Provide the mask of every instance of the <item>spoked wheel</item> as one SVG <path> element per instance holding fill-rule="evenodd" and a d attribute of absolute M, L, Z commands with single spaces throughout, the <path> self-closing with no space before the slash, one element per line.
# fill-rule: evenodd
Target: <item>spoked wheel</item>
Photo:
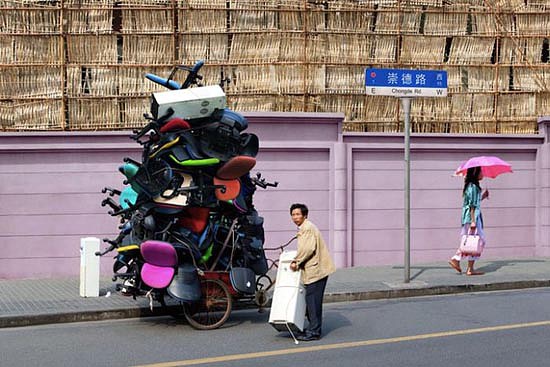
<path fill-rule="evenodd" d="M 229 289 L 222 281 L 215 279 L 202 279 L 201 284 L 202 298 L 196 302 L 184 305 L 184 316 L 191 326 L 197 329 L 204 330 L 209 330 L 218 328 L 224 324 L 228 319 L 232 309 L 232 298 Z"/>

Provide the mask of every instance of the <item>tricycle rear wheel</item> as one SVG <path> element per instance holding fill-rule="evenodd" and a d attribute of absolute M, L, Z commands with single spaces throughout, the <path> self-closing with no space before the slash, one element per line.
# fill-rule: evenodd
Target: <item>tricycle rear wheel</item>
<path fill-rule="evenodd" d="M 193 328 L 201 330 L 209 330 L 218 328 L 224 324 L 228 319 L 232 309 L 232 298 L 229 290 L 226 284 L 219 280 L 215 279 L 201 279 L 201 285 L 202 297 L 199 301 L 192 303 L 186 303 L 183 308 L 185 318 Z"/>

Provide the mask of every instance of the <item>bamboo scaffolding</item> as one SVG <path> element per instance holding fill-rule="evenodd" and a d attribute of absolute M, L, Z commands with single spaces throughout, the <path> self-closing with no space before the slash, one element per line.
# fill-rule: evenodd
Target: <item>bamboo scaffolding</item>
<path fill-rule="evenodd" d="M 224 87 L 226 88 L 232 84 L 231 68 L 227 66 L 221 65 L 205 65 L 201 70 L 201 74 L 203 77 L 201 84 L 204 85 L 219 85 L 221 81 L 222 77 L 222 71 L 223 73 L 223 78 L 229 78 L 229 83 Z"/>
<path fill-rule="evenodd" d="M 517 33 L 523 35 L 546 36 L 550 35 L 550 13 L 542 14 L 536 13 L 534 14 L 516 14 L 516 21 Z"/>
<path fill-rule="evenodd" d="M 320 94 L 325 92 L 326 78 L 326 65 L 312 65 L 307 68 L 306 85 L 307 90 L 306 91 L 307 94 Z"/>
<path fill-rule="evenodd" d="M 230 26 L 229 31 L 240 31 L 259 30 L 266 31 L 278 29 L 278 15 L 276 11 L 278 4 L 274 1 L 233 0 L 229 0 L 229 7 L 232 11 L 230 13 Z"/>
<path fill-rule="evenodd" d="M 171 71 L 171 68 L 163 67 L 127 67 L 123 68 L 119 68 L 117 72 L 118 86 L 118 93 L 122 96 L 149 96 L 151 93 L 165 90 L 167 89 L 149 80 L 144 77 L 146 73 L 150 73 L 167 78 Z"/>
<path fill-rule="evenodd" d="M 23 131 L 34 130 L 60 130 L 64 128 L 64 116 L 61 100 L 49 100 L 17 101 L 0 101 L 0 125 L 3 130 Z"/>
<path fill-rule="evenodd" d="M 324 32 L 326 29 L 326 19 L 324 9 L 325 11 L 325 5 L 324 1 L 319 2 L 321 3 L 309 2 L 307 6 L 308 11 L 306 14 L 305 28 L 309 31 L 318 32 Z"/>
<path fill-rule="evenodd" d="M 125 64 L 149 64 L 153 65 L 158 64 L 169 64 L 173 62 L 173 57 L 174 53 L 173 46 L 173 36 L 157 35 L 138 36 L 134 35 L 123 36 L 122 59 Z"/>
<path fill-rule="evenodd" d="M 131 99 L 125 98 L 120 100 L 120 107 L 122 120 L 120 126 L 122 128 L 138 128 L 143 126 L 148 122 L 143 118 L 144 113 L 150 113 L 150 98 L 146 98 L 135 98 Z"/>
<path fill-rule="evenodd" d="M 229 40 L 228 35 L 224 34 L 204 35 L 198 35 L 184 35 L 180 36 L 179 50 L 180 54 L 179 58 L 181 63 L 187 64 L 194 63 L 201 58 L 207 62 L 228 62 L 228 44 Z"/>
<path fill-rule="evenodd" d="M 374 25 L 374 31 L 377 33 L 404 34 L 419 34 L 420 29 L 422 12 L 420 7 L 409 7 L 405 8 L 402 8 L 401 11 L 395 11 L 397 9 L 392 9 L 393 11 L 387 11 L 388 9 L 380 8 L 378 9 L 386 10 L 377 12 L 376 21 Z"/>
<path fill-rule="evenodd" d="M 352 34 L 329 34 L 327 40 L 328 49 L 326 61 L 330 63 L 339 63 L 343 64 L 348 63 L 359 63 L 367 61 L 370 59 L 372 37 L 368 36 Z"/>
<path fill-rule="evenodd" d="M 497 117 L 500 121 L 528 119 L 536 120 L 538 114 L 536 110 L 536 99 L 534 93 L 524 93 L 520 94 L 502 94 L 498 96 L 498 103 L 499 107 L 497 111 Z"/>
<path fill-rule="evenodd" d="M 182 9 L 178 10 L 178 28 L 180 32 L 197 32 L 201 33 L 220 32 L 227 32 L 227 12 L 224 5 L 224 7 L 220 9 L 203 10 L 189 9 Z"/>
<path fill-rule="evenodd" d="M 341 31 L 348 32 L 352 31 L 361 33 L 365 33 L 370 31 L 374 25 L 374 6 L 371 12 L 365 11 L 366 5 L 355 1 L 346 0 L 342 1 L 327 1 L 327 8 L 332 11 L 327 13 L 327 20 L 326 27 L 327 31 Z"/>
<path fill-rule="evenodd" d="M 372 47 L 371 54 L 373 59 L 380 63 L 392 63 L 396 61 L 396 57 L 398 42 L 398 38 L 394 36 L 375 36 Z"/>
<path fill-rule="evenodd" d="M 446 41 L 446 37 L 434 37 L 412 36 L 403 36 L 400 57 L 400 62 L 410 62 L 414 63 L 419 62 L 442 63 L 444 58 Z"/>
<path fill-rule="evenodd" d="M 280 30 L 287 31 L 303 31 L 305 25 L 305 21 L 304 19 L 305 15 L 305 11 L 294 11 L 288 10 L 286 11 L 280 11 L 278 14 L 278 20 L 279 18 L 278 25 Z"/>
<path fill-rule="evenodd" d="M 550 69 L 548 68 L 515 67 L 513 70 L 513 82 L 514 90 L 534 92 L 550 92 Z M 535 79 L 534 74 L 538 76 Z"/>
<path fill-rule="evenodd" d="M 520 10 L 524 8 L 525 4 L 524 5 L 524 0 L 486 0 L 485 2 L 487 6 L 493 8 L 498 9 L 502 11 L 509 11 Z"/>
<path fill-rule="evenodd" d="M 63 5 L 67 8 L 64 9 L 66 21 L 66 25 L 65 26 L 66 32 L 75 34 L 90 33 L 112 33 L 112 24 L 114 0 L 107 0 L 105 1 L 65 1 Z"/>
<path fill-rule="evenodd" d="M 121 128 L 120 113 L 118 102 L 116 98 L 110 98 L 106 99 L 70 99 L 68 104 L 69 122 L 69 130 L 104 130 L 117 129 Z"/>
<path fill-rule="evenodd" d="M 345 130 L 362 131 L 400 131 L 401 112 L 397 99 L 364 96 L 364 67 L 447 69 L 449 97 L 445 99 L 418 99 L 413 102 L 411 121 L 414 132 L 453 132 L 476 133 L 502 132 L 523 133 L 536 131 L 536 116 L 549 113 L 549 94 L 548 39 L 550 35 L 550 3 L 546 0 L 363 0 L 120 0 L 66 0 L 62 2 L 0 1 L 0 120 L 2 129 L 60 129 L 67 125 L 71 129 L 114 129 L 143 126 L 142 114 L 149 109 L 149 93 L 163 88 L 143 78 L 145 72 L 167 76 L 175 62 L 191 65 L 201 58 L 207 62 L 202 71 L 205 85 L 219 84 L 222 70 L 233 81 L 225 87 L 231 106 L 238 110 L 345 112 Z M 33 116 L 33 123 L 21 122 L 21 116 Z M 7 117 L 7 106 L 17 112 Z M 39 98 L 44 107 L 34 102 L 33 98 Z M 181 74 L 177 72 L 175 80 L 181 82 Z"/>
<path fill-rule="evenodd" d="M 267 33 L 265 34 L 256 34 L 252 35 L 246 34 L 236 34 L 233 37 L 229 54 L 229 61 L 235 63 L 243 62 L 246 63 L 251 62 L 264 63 L 277 61 L 279 56 L 280 38 L 277 34 Z"/>
<path fill-rule="evenodd" d="M 495 38 L 458 37 L 454 37 L 452 41 L 449 57 L 449 62 L 459 64 L 467 64 L 490 63 L 495 43 Z"/>
<path fill-rule="evenodd" d="M 499 14 L 498 22 L 495 15 L 488 12 L 488 8 L 484 6 L 480 7 L 472 7 L 471 18 L 471 35 L 500 35 L 505 36 L 515 34 L 515 28 L 513 15 L 509 14 Z"/>
<path fill-rule="evenodd" d="M 284 112 L 300 112 L 304 111 L 305 100 L 303 96 L 291 95 L 281 95 L 274 98 L 276 102 L 273 108 L 273 111 Z M 306 109 L 307 111 L 307 106 Z"/>
<path fill-rule="evenodd" d="M 526 9 L 532 10 L 543 11 L 549 9 L 550 9 L 550 3 L 546 0 L 526 0 Z"/>
<path fill-rule="evenodd" d="M 536 95 L 536 109 L 538 116 L 549 116 L 550 114 L 550 93 L 539 93 L 537 94 Z"/>
<path fill-rule="evenodd" d="M 117 46 L 117 37 L 113 35 L 69 35 L 67 38 L 67 44 L 68 62 L 71 64 L 96 63 L 105 63 L 116 64 L 118 59 Z"/>
<path fill-rule="evenodd" d="M 306 44 L 305 53 L 305 61 L 308 62 L 313 63 L 317 62 L 321 63 L 326 61 L 326 50 L 329 46 L 328 45 L 327 34 L 316 34 L 308 37 Z"/>
<path fill-rule="evenodd" d="M 58 36 L 44 36 L 40 35 L 32 36 L 4 36 L 0 37 L 0 64 L 48 64 L 52 65 L 61 64 L 62 60 L 62 38 Z"/>
<path fill-rule="evenodd" d="M 306 68 L 302 65 L 285 65 L 283 66 L 279 66 L 275 68 L 276 77 L 277 93 L 304 93 L 304 80 L 306 77 Z"/>
<path fill-rule="evenodd" d="M 263 65 L 259 66 L 238 66 L 233 68 L 233 81 L 231 85 L 230 91 L 237 93 L 259 93 L 257 94 L 273 93 L 277 93 L 276 74 L 276 69 L 274 65 Z"/>
<path fill-rule="evenodd" d="M 173 12 L 169 9 L 153 9 L 144 10 L 124 9 L 121 10 L 122 14 L 122 33 L 129 33 L 142 32 L 147 33 L 165 33 L 173 31 Z"/>
<path fill-rule="evenodd" d="M 306 46 L 306 38 L 304 34 L 284 34 L 284 33 L 280 35 L 280 46 L 278 58 L 279 61 L 298 62 L 304 61 L 303 52 Z"/>
<path fill-rule="evenodd" d="M 504 63 L 529 65 L 534 64 L 540 64 L 543 62 L 542 57 L 545 38 L 502 38 L 500 44 L 501 63 Z"/>
<path fill-rule="evenodd" d="M 435 8 L 427 8 L 428 12 L 425 13 L 424 34 L 429 35 L 442 35 L 447 36 L 466 35 L 468 28 L 468 5 L 464 4 L 456 4 L 445 8 L 443 12 L 431 12 L 428 10 L 438 10 Z"/>
<path fill-rule="evenodd" d="M 15 98 L 46 98 L 57 99 L 62 97 L 63 93 L 61 78 L 62 74 L 62 67 L 50 66 L 34 66 L 32 67 L 16 67 L 4 69 L 0 69 L 0 98 L 10 99 Z"/>
<path fill-rule="evenodd" d="M 272 111 L 276 110 L 277 100 L 268 95 L 264 96 L 259 96 L 228 96 L 228 106 L 232 109 L 236 111 L 246 112 L 247 111 Z"/>
<path fill-rule="evenodd" d="M 92 96 L 113 96 L 117 95 L 118 80 L 116 68 L 93 67 L 71 66 L 67 68 L 67 93 L 69 97 Z"/>
<path fill-rule="evenodd" d="M 54 6 L 39 9 L 12 11 L 11 12 L 5 11 L 0 12 L 0 33 L 32 33 L 55 34 L 59 33 L 60 23 L 60 9 Z"/>
<path fill-rule="evenodd" d="M 326 71 L 326 92 L 338 94 L 345 93 L 354 93 L 359 94 L 364 93 L 364 68 L 359 66 L 327 66 Z"/>
<path fill-rule="evenodd" d="M 491 67 L 467 67 L 465 70 L 467 77 L 467 90 L 470 92 L 495 92 L 496 90 L 495 70 Z M 508 70 L 503 69 L 499 72 L 498 79 L 498 86 L 500 90 L 509 90 L 509 77 Z"/>

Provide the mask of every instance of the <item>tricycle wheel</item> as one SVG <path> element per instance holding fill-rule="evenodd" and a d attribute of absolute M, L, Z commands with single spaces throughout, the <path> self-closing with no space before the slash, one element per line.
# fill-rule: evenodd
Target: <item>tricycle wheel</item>
<path fill-rule="evenodd" d="M 184 315 L 186 319 L 193 328 L 204 330 L 209 330 L 218 328 L 224 324 L 228 319 L 232 309 L 232 298 L 229 289 L 222 281 L 215 279 L 202 279 L 201 284 L 202 297 L 198 302 L 184 304 Z"/>

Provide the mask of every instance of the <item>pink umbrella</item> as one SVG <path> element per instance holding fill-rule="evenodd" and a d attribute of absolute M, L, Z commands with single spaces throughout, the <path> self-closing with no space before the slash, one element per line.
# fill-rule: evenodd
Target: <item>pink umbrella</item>
<path fill-rule="evenodd" d="M 494 178 L 502 173 L 513 172 L 510 164 L 497 157 L 491 156 L 479 156 L 477 157 L 472 157 L 467 161 L 461 164 L 459 168 L 455 171 L 455 175 L 460 176 L 465 176 L 468 168 L 477 167 L 477 166 L 481 167 L 482 171 L 484 177 Z"/>

